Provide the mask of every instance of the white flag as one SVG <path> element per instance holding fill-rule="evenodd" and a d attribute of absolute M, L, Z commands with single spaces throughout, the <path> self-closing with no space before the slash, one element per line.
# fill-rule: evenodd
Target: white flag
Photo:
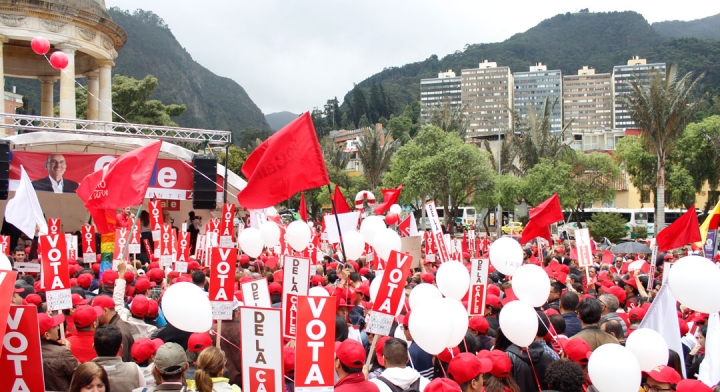
<path fill-rule="evenodd" d="M 417 236 L 419 235 L 416 221 L 413 215 L 411 213 L 410 220 L 410 229 L 409 236 Z"/>
<path fill-rule="evenodd" d="M 343 213 L 335 215 L 327 215 L 323 217 L 325 225 L 325 229 L 328 236 L 328 241 L 331 245 L 340 241 L 338 230 L 338 221 L 342 233 L 350 231 L 357 230 L 358 223 L 360 218 L 360 211 L 352 211 L 354 212 Z M 337 215 L 337 221 L 335 220 Z"/>
<path fill-rule="evenodd" d="M 700 366 L 698 379 L 710 387 L 717 385 L 720 381 L 720 316 L 717 312 L 709 315 L 707 334 L 705 341 L 705 356 Z"/>
<path fill-rule="evenodd" d="M 668 348 L 676 352 L 680 356 L 683 372 L 685 378 L 685 368 L 683 350 L 681 340 L 681 336 L 676 307 L 676 300 L 669 288 L 667 284 L 663 284 L 656 297 L 639 326 L 639 328 L 649 328 L 659 333 L 666 341 Z"/>
<path fill-rule="evenodd" d="M 45 219 L 34 188 L 27 174 L 21 165 L 21 177 L 20 182 L 13 199 L 9 200 L 6 206 L 5 213 L 5 220 L 15 226 L 30 238 L 34 238 L 36 225 L 40 228 L 38 235 L 48 235 L 48 227 Z"/>

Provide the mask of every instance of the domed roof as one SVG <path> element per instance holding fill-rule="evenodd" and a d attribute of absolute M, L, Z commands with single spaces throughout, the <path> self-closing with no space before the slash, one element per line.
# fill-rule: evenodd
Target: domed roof
<path fill-rule="evenodd" d="M 70 7 L 75 9 L 93 14 L 104 18 L 111 19 L 109 14 L 105 5 L 105 0 L 45 0 L 45 2 L 50 3 L 56 4 L 61 6 Z"/>

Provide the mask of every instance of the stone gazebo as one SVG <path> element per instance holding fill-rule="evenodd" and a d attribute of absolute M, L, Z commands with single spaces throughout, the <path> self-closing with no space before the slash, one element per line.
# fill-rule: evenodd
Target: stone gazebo
<path fill-rule="evenodd" d="M 53 117 L 53 87 L 55 81 L 60 80 L 59 118 L 76 119 L 75 78 L 87 77 L 87 89 L 93 95 L 88 97 L 87 119 L 111 122 L 112 118 L 111 71 L 114 61 L 127 38 L 125 31 L 112 21 L 103 0 L 0 0 L 0 85 L 4 86 L 4 75 L 22 78 L 38 78 L 41 83 L 41 116 Z M 58 50 L 64 52 L 70 61 L 63 72 L 54 69 L 44 57 L 33 52 L 29 43 L 35 36 L 44 36 L 51 44 L 50 54 Z"/>

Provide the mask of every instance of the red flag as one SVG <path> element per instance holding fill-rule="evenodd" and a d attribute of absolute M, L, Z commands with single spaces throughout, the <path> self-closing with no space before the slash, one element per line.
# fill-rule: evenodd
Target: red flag
<path fill-rule="evenodd" d="M 76 192 L 84 202 L 87 209 L 116 209 L 141 204 L 144 200 L 149 183 L 155 167 L 162 142 L 158 141 L 144 147 L 130 151 L 121 155 L 109 164 L 85 177 L 80 183 Z"/>
<path fill-rule="evenodd" d="M 412 215 L 405 219 L 405 220 L 401 221 L 398 227 L 401 237 L 409 236 L 410 234 L 410 220 L 411 218 L 415 219 Z"/>
<path fill-rule="evenodd" d="M 338 185 L 336 183 L 334 195 L 332 196 L 334 200 L 335 214 L 339 214 L 351 212 L 351 210 L 347 202 Z"/>
<path fill-rule="evenodd" d="M 528 224 L 523 231 L 520 243 L 523 244 L 537 237 L 542 237 L 552 242 L 549 226 L 550 225 L 564 219 L 561 207 L 557 193 L 530 211 Z"/>
<path fill-rule="evenodd" d="M 306 112 L 266 140 L 252 152 L 243 165 L 242 172 L 248 180 L 247 186 L 238 194 L 238 201 L 244 207 L 250 209 L 258 209 L 272 206 L 291 197 L 294 193 L 328 184 L 330 182 L 322 153 L 309 112 Z"/>
<path fill-rule="evenodd" d="M 391 205 L 396 204 L 402 189 L 402 183 L 395 189 L 385 189 L 381 191 L 383 195 L 383 203 L 377 205 L 373 211 L 375 214 L 382 215 L 385 211 L 389 210 Z"/>
<path fill-rule="evenodd" d="M 697 216 L 694 205 L 693 205 L 680 217 L 674 222 L 659 232 L 656 238 L 659 253 L 683 246 L 692 243 L 702 241 Z"/>
<path fill-rule="evenodd" d="M 304 192 L 302 192 L 301 195 L 299 207 L 299 216 L 300 214 L 302 220 L 306 222 L 308 221 L 307 210 L 305 200 Z"/>
<path fill-rule="evenodd" d="M 464 230 L 463 233 L 463 237 L 461 245 L 462 252 L 469 252 L 469 246 L 467 236 L 467 231 Z"/>

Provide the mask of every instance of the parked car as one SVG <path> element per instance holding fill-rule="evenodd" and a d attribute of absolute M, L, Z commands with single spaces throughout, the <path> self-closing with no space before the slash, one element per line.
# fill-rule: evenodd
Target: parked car
<path fill-rule="evenodd" d="M 510 222 L 506 225 L 502 226 L 501 230 L 504 234 L 517 233 L 522 233 L 523 229 L 523 225 L 522 222 Z"/>

